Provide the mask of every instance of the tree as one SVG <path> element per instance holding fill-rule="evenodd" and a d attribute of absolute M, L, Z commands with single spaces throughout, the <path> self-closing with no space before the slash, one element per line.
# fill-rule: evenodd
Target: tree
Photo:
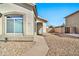
<path fill-rule="evenodd" d="M 55 28 L 51 25 L 47 27 L 51 28 Z"/>

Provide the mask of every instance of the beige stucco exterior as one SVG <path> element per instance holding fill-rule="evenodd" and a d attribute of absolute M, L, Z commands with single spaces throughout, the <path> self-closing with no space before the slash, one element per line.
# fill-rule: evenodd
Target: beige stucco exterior
<path fill-rule="evenodd" d="M 2 18 L 0 18 L 0 35 L 2 35 Z"/>
<path fill-rule="evenodd" d="M 74 32 L 79 33 L 79 12 L 78 12 L 76 13 L 75 13 L 65 18 L 66 26 L 66 27 L 70 27 L 70 33 L 76 33 Z M 75 28 L 75 29 L 74 30 L 74 28 Z"/>
<path fill-rule="evenodd" d="M 24 4 L 17 4 L 15 3 L 15 4 L 12 4 L 12 3 L 5 3 L 5 4 L 3 3 L 3 4 L 0 4 L 0 12 L 3 15 L 0 17 L 0 36 L 13 36 L 14 34 L 8 34 L 6 33 L 6 18 L 5 17 L 6 17 L 6 15 L 11 15 L 11 14 L 14 14 L 14 15 L 22 15 L 23 16 L 23 32 L 21 36 L 29 36 L 30 35 L 30 36 L 34 36 L 37 35 L 37 24 L 34 24 L 39 22 L 41 22 L 43 26 L 42 27 L 43 28 L 43 33 L 41 34 L 46 33 L 46 21 L 45 20 L 40 20 L 36 18 L 33 8 L 32 9 L 33 5 L 32 6 L 30 5 L 28 6 L 28 4 L 25 4 L 25 3 Z M 17 34 L 14 35 L 17 36 Z M 19 34 L 18 36 L 20 36 Z M 36 19 L 35 18 L 36 18 Z"/>
<path fill-rule="evenodd" d="M 46 33 L 46 22 L 42 21 L 43 20 L 36 19 L 36 23 L 42 23 L 42 31 L 43 29 L 42 34 L 45 33 Z"/>
<path fill-rule="evenodd" d="M 34 20 L 35 22 L 34 18 L 34 14 L 33 10 L 30 10 L 22 7 L 15 4 L 0 4 L 0 13 L 2 13 L 2 17 L 0 19 L 0 35 L 5 34 L 6 36 L 5 31 L 5 22 L 6 18 L 5 20 L 5 15 L 10 14 L 14 14 L 12 13 L 17 14 L 22 14 L 23 16 L 23 35 L 26 35 L 24 36 L 29 35 L 34 35 Z M 31 9 L 30 6 L 29 8 Z"/>

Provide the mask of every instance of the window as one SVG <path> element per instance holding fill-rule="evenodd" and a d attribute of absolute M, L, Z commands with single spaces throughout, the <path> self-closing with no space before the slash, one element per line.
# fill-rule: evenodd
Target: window
<path fill-rule="evenodd" d="M 18 16 L 10 15 L 12 16 L 7 16 L 6 19 L 6 32 L 9 33 L 23 33 L 23 16 Z"/>

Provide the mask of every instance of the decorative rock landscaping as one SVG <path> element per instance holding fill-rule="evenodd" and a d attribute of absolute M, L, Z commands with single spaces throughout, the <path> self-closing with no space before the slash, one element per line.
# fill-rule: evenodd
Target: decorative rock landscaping
<path fill-rule="evenodd" d="M 36 36 L 35 38 L 34 36 L 34 40 L 30 42 L 26 41 L 22 40 L 24 41 L 19 40 L 21 41 L 16 40 L 18 41 L 14 40 L 13 42 L 13 40 L 9 40 L 5 42 L 6 41 L 0 41 L 0 55 L 5 56 L 37 56 L 35 55 L 40 56 L 41 55 L 42 56 L 46 55 L 48 51 L 48 49 L 49 49 L 45 40 L 44 37 L 40 36 Z M 33 39 L 32 37 L 31 39 Z M 29 38 L 28 39 L 29 41 Z"/>
<path fill-rule="evenodd" d="M 45 34 L 44 37 L 47 42 L 49 49 L 48 53 L 46 54 L 49 56 L 79 56 L 79 38 L 76 38 L 64 36 L 63 35 L 61 36 L 56 35 L 52 34 Z"/>

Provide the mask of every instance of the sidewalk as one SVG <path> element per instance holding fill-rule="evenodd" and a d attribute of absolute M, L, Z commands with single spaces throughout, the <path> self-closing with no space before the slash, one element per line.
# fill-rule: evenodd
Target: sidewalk
<path fill-rule="evenodd" d="M 36 36 L 34 40 L 36 43 L 30 50 L 26 52 L 28 56 L 45 56 L 47 53 L 49 49 L 47 44 L 44 38 L 45 37 L 39 36 L 37 36 L 37 38 Z"/>

